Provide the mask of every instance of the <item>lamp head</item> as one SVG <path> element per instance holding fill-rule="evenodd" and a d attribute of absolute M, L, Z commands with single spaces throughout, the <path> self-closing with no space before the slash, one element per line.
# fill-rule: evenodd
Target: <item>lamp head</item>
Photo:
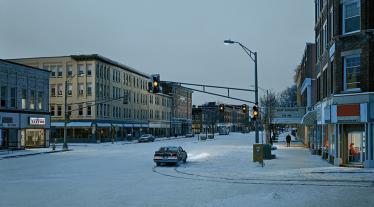
<path fill-rule="evenodd" d="M 235 41 L 229 40 L 224 40 L 224 44 L 227 45 L 237 43 Z"/>

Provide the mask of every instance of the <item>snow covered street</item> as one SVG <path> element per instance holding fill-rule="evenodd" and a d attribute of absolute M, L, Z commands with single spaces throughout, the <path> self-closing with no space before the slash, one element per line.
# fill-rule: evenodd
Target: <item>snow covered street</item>
<path fill-rule="evenodd" d="M 300 147 L 287 148 L 278 143 L 278 149 L 272 152 L 276 154 L 277 159 L 265 161 L 265 166 L 252 162 L 252 145 L 254 141 L 254 134 L 231 133 L 227 136 L 216 136 L 215 140 L 197 141 L 197 137 L 161 141 L 152 143 L 130 144 L 117 143 L 89 144 L 71 146 L 72 151 L 58 153 L 37 155 L 12 159 L 0 160 L 0 206 L 152 206 L 299 206 L 374 206 L 374 169 L 342 168 L 330 165 L 319 157 L 311 155 L 307 149 Z M 154 153 L 160 146 L 182 146 L 188 153 L 187 163 L 179 166 L 161 167 L 156 167 L 152 159 Z"/>

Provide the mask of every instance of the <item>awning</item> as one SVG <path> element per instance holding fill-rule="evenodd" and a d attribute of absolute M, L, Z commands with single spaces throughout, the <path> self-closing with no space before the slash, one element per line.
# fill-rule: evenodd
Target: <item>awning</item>
<path fill-rule="evenodd" d="M 113 126 L 109 123 L 97 123 L 97 127 L 103 127 L 101 128 L 107 127 L 111 127 Z"/>
<path fill-rule="evenodd" d="M 141 124 L 133 124 L 133 127 L 141 127 Z"/>
<path fill-rule="evenodd" d="M 115 127 L 123 127 L 123 124 L 111 124 Z"/>
<path fill-rule="evenodd" d="M 51 127 L 64 127 L 64 122 L 51 122 Z"/>
<path fill-rule="evenodd" d="M 301 124 L 308 125 L 312 125 L 316 124 L 317 112 L 316 110 L 312 110 L 314 111 L 309 111 L 302 117 Z"/>
<path fill-rule="evenodd" d="M 149 124 L 141 124 L 141 127 L 146 128 L 148 128 Z"/>
<path fill-rule="evenodd" d="M 123 127 L 133 127 L 133 124 L 123 124 Z"/>
<path fill-rule="evenodd" d="M 91 127 L 92 122 L 71 122 L 67 124 L 67 127 Z"/>

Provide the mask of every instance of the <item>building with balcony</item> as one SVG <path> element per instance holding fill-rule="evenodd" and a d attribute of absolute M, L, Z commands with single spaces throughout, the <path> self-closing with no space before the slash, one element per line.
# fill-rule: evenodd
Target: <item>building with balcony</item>
<path fill-rule="evenodd" d="M 131 139 L 139 136 L 144 133 L 153 133 L 158 136 L 163 136 L 168 134 L 171 112 L 170 108 L 171 104 L 171 96 L 164 94 L 152 94 L 147 91 L 149 76 L 135 69 L 97 54 L 90 55 L 77 55 L 65 56 L 12 59 L 11 61 L 50 71 L 49 83 L 50 97 L 50 103 L 49 107 L 52 117 L 52 135 L 51 137 L 60 141 L 63 137 L 63 131 L 65 116 L 65 112 L 70 117 L 67 125 L 68 129 L 68 142 L 103 142 L 113 140 L 118 140 Z M 67 95 L 67 108 L 64 107 L 65 103 L 64 99 Z M 44 85 L 43 88 L 48 88 L 48 85 Z"/>
<path fill-rule="evenodd" d="M 45 70 L 15 63 L 4 60 L 0 60 L 0 149 L 19 149 L 39 147 L 49 147 L 50 127 L 49 98 L 49 93 L 48 89 L 50 72 Z"/>

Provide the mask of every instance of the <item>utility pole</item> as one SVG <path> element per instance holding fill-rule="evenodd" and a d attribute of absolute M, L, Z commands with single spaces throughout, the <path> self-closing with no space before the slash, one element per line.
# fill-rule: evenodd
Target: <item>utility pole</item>
<path fill-rule="evenodd" d="M 67 83 L 67 79 L 65 80 L 64 95 L 64 135 L 63 146 L 63 150 L 68 150 L 67 139 L 67 123 L 68 119 L 67 106 L 67 90 L 68 88 Z"/>

